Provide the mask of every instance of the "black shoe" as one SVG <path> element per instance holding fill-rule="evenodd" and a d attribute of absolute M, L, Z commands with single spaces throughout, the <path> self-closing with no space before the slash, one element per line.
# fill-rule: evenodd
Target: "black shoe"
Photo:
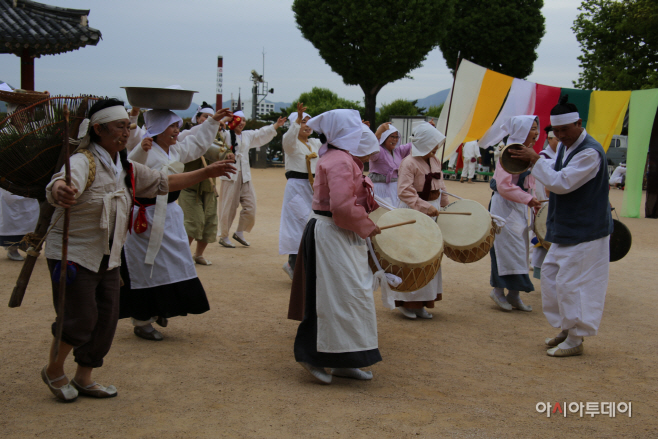
<path fill-rule="evenodd" d="M 164 317 L 160 316 L 159 316 L 155 322 L 157 324 L 162 327 L 167 327 L 168 323 L 168 319 Z"/>
<path fill-rule="evenodd" d="M 249 242 L 241 238 L 236 234 L 234 233 L 232 237 L 234 239 L 238 242 L 244 246 L 250 246 Z"/>

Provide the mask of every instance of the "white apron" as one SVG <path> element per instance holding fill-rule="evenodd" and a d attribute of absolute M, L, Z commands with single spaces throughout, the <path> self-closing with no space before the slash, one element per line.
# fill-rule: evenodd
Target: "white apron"
<path fill-rule="evenodd" d="M 490 213 L 501 217 L 505 219 L 505 226 L 495 238 L 494 243 L 498 272 L 500 276 L 519 274 L 528 274 L 529 263 L 529 236 L 528 213 L 528 206 L 507 200 L 497 192 L 492 196 Z"/>
<path fill-rule="evenodd" d="M 39 215 L 39 204 L 37 200 L 30 198 L 25 198 L 11 193 L 5 190 L 0 188 L 0 236 L 7 236 L 24 235 L 31 232 L 34 232 Z"/>
<path fill-rule="evenodd" d="M 303 232 L 309 216 L 312 211 L 312 205 L 313 195 L 309 181 L 307 180 L 291 178 L 287 180 L 284 195 L 280 223 L 279 246 L 279 255 L 297 254 L 298 252 Z"/>
<path fill-rule="evenodd" d="M 353 232 L 336 226 L 332 218 L 314 214 L 309 217 L 317 219 L 315 226 L 316 258 L 316 276 L 317 352 L 338 353 L 378 349 L 377 325 L 373 291 L 373 275 L 368 265 L 366 241 Z"/>
<path fill-rule="evenodd" d="M 410 292 L 399 292 L 392 289 L 392 297 L 398 301 L 406 301 L 410 302 L 415 301 L 431 301 L 436 300 L 437 295 L 442 293 L 442 272 L 440 267 L 439 270 L 433 279 L 424 287 L 416 291 Z M 439 210 L 441 209 L 440 203 L 441 197 L 436 200 L 430 201 L 427 202 Z M 402 201 L 401 200 L 398 207 L 401 208 L 411 208 Z"/>
<path fill-rule="evenodd" d="M 373 183 L 374 189 L 374 194 L 378 197 L 385 199 L 390 206 L 398 206 L 399 200 L 397 190 L 398 186 L 397 181 L 391 181 L 390 183 L 378 182 Z"/>
<path fill-rule="evenodd" d="M 155 205 L 146 207 L 146 215 L 149 226 L 141 235 L 134 232 L 128 234 L 124 249 L 131 282 L 131 289 L 140 289 L 161 286 L 196 278 L 197 275 L 190 251 L 188 239 L 184 226 L 184 215 L 181 207 L 175 203 L 168 203 L 166 207 L 166 218 L 164 224 L 164 232 L 160 248 L 152 266 L 144 263 L 144 256 L 147 251 L 154 221 Z M 138 209 L 135 209 L 133 215 L 133 225 L 137 217 Z"/>

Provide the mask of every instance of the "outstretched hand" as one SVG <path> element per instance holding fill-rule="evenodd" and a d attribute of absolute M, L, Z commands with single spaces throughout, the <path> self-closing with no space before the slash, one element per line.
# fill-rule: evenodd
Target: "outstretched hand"
<path fill-rule="evenodd" d="M 286 117 L 279 117 L 277 121 L 274 125 L 274 128 L 277 129 L 283 126 L 287 119 Z M 298 119 L 299 121 L 299 118 Z"/>
<path fill-rule="evenodd" d="M 223 108 L 219 110 L 211 117 L 215 120 L 219 122 L 220 121 L 224 118 L 227 117 L 232 117 L 233 115 L 232 110 L 231 112 L 229 108 Z"/>
<path fill-rule="evenodd" d="M 228 177 L 232 174 L 236 174 L 236 168 L 232 165 L 233 161 L 229 160 L 224 160 L 215 162 L 209 165 L 205 169 L 209 178 L 220 177 Z"/>
<path fill-rule="evenodd" d="M 308 108 L 304 106 L 302 102 L 299 102 L 297 105 L 297 116 L 296 123 L 301 124 L 304 117 L 303 115 L 304 113 L 307 109 Z"/>
<path fill-rule="evenodd" d="M 378 138 L 376 139 L 381 139 L 381 137 L 385 131 L 386 132 L 390 127 L 390 123 L 388 122 L 384 122 L 386 123 L 382 123 L 377 129 L 375 133 L 375 136 Z"/>
<path fill-rule="evenodd" d="M 519 159 L 530 162 L 534 165 L 540 157 L 534 150 L 533 148 L 528 147 L 524 147 L 519 149 L 509 149 L 511 157 L 514 158 Z"/>

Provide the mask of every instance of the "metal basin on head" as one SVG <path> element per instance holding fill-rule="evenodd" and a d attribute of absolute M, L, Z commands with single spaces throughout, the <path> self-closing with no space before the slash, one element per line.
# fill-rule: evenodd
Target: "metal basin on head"
<path fill-rule="evenodd" d="M 183 110 L 187 110 L 190 106 L 192 102 L 193 96 L 197 91 L 163 88 L 141 87 L 120 87 L 125 89 L 129 104 L 134 107 L 154 109 Z"/>

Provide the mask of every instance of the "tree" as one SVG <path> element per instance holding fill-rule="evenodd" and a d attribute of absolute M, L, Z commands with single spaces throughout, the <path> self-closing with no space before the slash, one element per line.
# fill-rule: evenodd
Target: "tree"
<path fill-rule="evenodd" d="M 654 0 L 584 0 L 579 8 L 581 12 L 576 19 L 572 28 L 584 54 L 578 57 L 582 71 L 574 85 L 579 88 L 609 90 L 624 90 L 658 88 L 658 3 Z"/>
<path fill-rule="evenodd" d="M 341 76 L 345 85 L 359 85 L 364 93 L 365 117 L 374 128 L 376 116 L 376 98 L 379 91 L 387 84 L 406 77 L 409 72 L 421 66 L 429 51 L 436 47 L 443 35 L 445 26 L 451 17 L 453 0 L 294 0 L 292 7 L 298 27 L 305 39 L 309 40 L 318 50 L 320 55 L 336 74 Z"/>
<path fill-rule="evenodd" d="M 454 18 L 447 23 L 447 33 L 439 44 L 448 67 L 454 71 L 459 51 L 461 58 L 469 60 L 477 64 L 495 71 L 515 77 L 524 78 L 532 73 L 534 63 L 537 58 L 536 50 L 545 32 L 544 18 L 541 12 L 543 0 L 461 0 L 455 3 Z"/>
<path fill-rule="evenodd" d="M 392 116 L 415 116 L 424 114 L 425 108 L 417 107 L 417 100 L 409 101 L 403 99 L 399 99 L 387 104 L 383 104 L 377 114 L 376 121 L 376 127 L 385 122 L 389 122 Z"/>
<path fill-rule="evenodd" d="M 428 116 L 435 117 L 433 118 L 438 119 L 444 106 L 443 102 L 442 104 L 441 104 L 437 106 L 430 106 L 425 115 Z"/>
<path fill-rule="evenodd" d="M 364 107 L 360 105 L 358 101 L 351 101 L 338 96 L 337 94 L 326 88 L 315 87 L 309 92 L 305 92 L 300 95 L 298 99 L 293 102 L 290 107 L 281 110 L 283 116 L 287 117 L 292 113 L 297 111 L 297 103 L 302 101 L 307 108 L 307 113 L 313 116 L 316 116 L 324 112 L 336 109 L 353 109 L 358 110 L 362 118 L 364 114 Z"/>

